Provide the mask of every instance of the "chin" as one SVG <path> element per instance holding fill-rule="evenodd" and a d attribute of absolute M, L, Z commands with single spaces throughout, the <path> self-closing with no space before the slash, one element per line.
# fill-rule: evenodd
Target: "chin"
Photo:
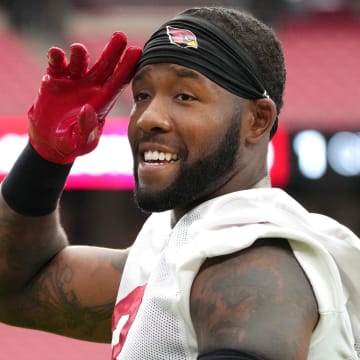
<path fill-rule="evenodd" d="M 146 213 L 159 212 L 167 211 L 172 209 L 171 204 L 164 202 L 160 203 L 156 197 L 142 196 L 139 197 L 135 192 L 135 202 L 137 205 L 141 210 L 142 211 Z"/>
<path fill-rule="evenodd" d="M 151 212 L 160 212 L 174 209 L 181 206 L 184 203 L 188 202 L 187 196 L 184 196 L 184 193 L 180 194 L 171 186 L 167 188 L 161 190 L 151 191 L 148 189 L 146 190 L 139 186 L 135 187 L 134 195 L 135 201 L 138 207 L 143 211 L 148 213 Z"/>

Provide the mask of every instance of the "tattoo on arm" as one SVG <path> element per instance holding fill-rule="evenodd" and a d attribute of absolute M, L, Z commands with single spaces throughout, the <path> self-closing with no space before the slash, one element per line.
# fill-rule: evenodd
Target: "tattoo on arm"
<path fill-rule="evenodd" d="M 71 285 L 73 280 L 73 269 L 69 266 L 65 265 L 61 268 L 48 272 L 41 280 L 37 282 L 33 289 L 35 297 L 35 306 L 43 312 L 47 314 L 53 314 L 54 321 L 50 322 L 52 327 L 50 331 L 58 333 L 70 333 L 77 329 L 81 329 L 82 336 L 90 338 L 94 335 L 94 332 L 100 322 L 108 320 L 112 313 L 114 305 L 113 301 L 104 304 L 94 305 L 83 305 Z"/>
<path fill-rule="evenodd" d="M 110 342 L 111 338 L 111 320 L 120 278 L 122 266 L 124 255 L 115 250 L 89 247 L 70 247 L 53 259 L 51 265 L 39 273 L 29 285 L 25 292 L 9 305 L 11 309 L 9 321 L 19 326 L 29 327 L 90 341 Z"/>
<path fill-rule="evenodd" d="M 111 319 L 120 279 L 127 256 L 128 251 L 82 246 L 69 246 L 64 232 L 59 222 L 58 212 L 44 217 L 22 217 L 12 211 L 0 200 L 0 320 L 9 324 L 53 332 L 67 336 L 88 340 L 108 342 L 111 338 Z"/>
<path fill-rule="evenodd" d="M 306 359 L 309 337 L 317 321 L 317 305 L 311 288 L 302 270 L 286 245 L 278 246 L 259 246 L 231 255 L 207 260 L 194 282 L 191 295 L 191 313 L 198 339 L 199 351 L 207 351 L 223 347 L 251 351 L 256 351 L 261 355 L 266 356 L 270 359 Z M 282 355 L 276 353 L 280 348 Z"/>

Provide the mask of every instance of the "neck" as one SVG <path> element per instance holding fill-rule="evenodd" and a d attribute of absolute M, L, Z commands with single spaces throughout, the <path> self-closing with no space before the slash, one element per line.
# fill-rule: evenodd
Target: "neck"
<path fill-rule="evenodd" d="M 268 174 L 265 175 L 265 176 L 258 181 L 252 185 L 242 190 L 261 188 L 271 188 L 271 183 L 270 178 Z M 199 203 L 192 204 L 194 205 L 186 211 L 182 211 L 180 212 L 176 210 L 177 209 L 172 210 L 171 217 L 171 226 L 174 227 L 175 225 L 183 215 L 184 215 L 189 211 L 201 203 L 200 201 Z"/>

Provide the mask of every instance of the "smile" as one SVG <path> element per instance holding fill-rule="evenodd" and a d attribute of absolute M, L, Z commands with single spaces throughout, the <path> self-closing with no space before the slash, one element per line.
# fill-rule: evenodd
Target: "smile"
<path fill-rule="evenodd" d="M 164 163 L 169 163 L 174 162 L 178 160 L 178 155 L 174 153 L 157 151 L 158 150 L 149 150 L 144 152 L 143 157 L 145 162 L 147 163 L 158 164 L 166 162 Z"/>

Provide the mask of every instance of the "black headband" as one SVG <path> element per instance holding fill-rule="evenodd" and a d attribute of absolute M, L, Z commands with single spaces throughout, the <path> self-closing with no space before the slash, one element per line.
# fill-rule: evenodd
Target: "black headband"
<path fill-rule="evenodd" d="M 269 97 L 268 93 L 260 80 L 261 76 L 254 62 L 233 38 L 222 30 L 205 19 L 185 15 L 177 17 L 161 26 L 150 38 L 145 44 L 142 56 L 138 64 L 137 69 L 149 64 L 160 63 L 172 63 L 191 68 L 198 71 L 215 83 L 234 94 L 250 100 Z"/>

